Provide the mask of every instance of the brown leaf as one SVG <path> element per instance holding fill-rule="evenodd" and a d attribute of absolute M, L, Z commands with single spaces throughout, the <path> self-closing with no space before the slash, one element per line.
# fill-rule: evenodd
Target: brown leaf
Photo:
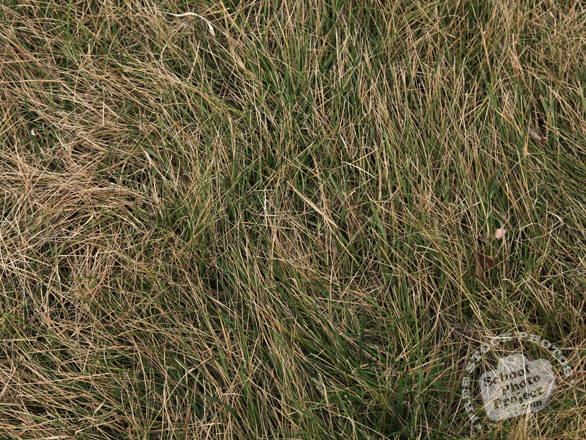
<path fill-rule="evenodd" d="M 549 140 L 547 138 L 539 136 L 529 125 L 527 125 L 528 133 L 529 131 L 529 136 L 534 140 L 541 143 L 545 143 Z"/>
<path fill-rule="evenodd" d="M 491 256 L 487 256 L 477 253 L 476 256 L 478 263 L 476 270 L 476 275 L 479 277 L 483 276 L 484 272 L 492 270 L 498 262 L 498 258 Z"/>
<path fill-rule="evenodd" d="M 475 273 L 478 278 L 482 278 L 483 276 L 483 271 L 480 265 L 478 263 L 476 266 Z"/>

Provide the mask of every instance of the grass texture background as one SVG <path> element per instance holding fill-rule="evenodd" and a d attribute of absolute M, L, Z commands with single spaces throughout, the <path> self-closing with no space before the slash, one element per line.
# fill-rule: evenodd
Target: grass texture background
<path fill-rule="evenodd" d="M 0 11 L 0 438 L 15 439 L 462 439 L 475 437 L 463 408 L 461 385 L 468 357 L 485 341 L 508 330 L 539 334 L 561 347 L 574 371 L 573 385 L 561 378 L 551 406 L 538 413 L 487 424 L 482 438 L 533 439 L 586 438 L 585 362 L 586 210 L 586 10 L 580 2 L 529 1 L 229 0 L 202 1 L 108 0 L 99 1 L 3 0 Z M 477 253 L 499 259 L 494 268 L 476 276 Z M 543 145 L 528 138 L 526 124 L 548 139 Z M 508 231 L 503 240 L 493 238 L 499 227 Z M 532 358 L 546 357 L 536 349 L 525 349 Z"/>

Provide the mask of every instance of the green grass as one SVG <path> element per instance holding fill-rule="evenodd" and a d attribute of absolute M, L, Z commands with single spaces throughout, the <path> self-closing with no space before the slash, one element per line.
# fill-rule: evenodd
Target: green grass
<path fill-rule="evenodd" d="M 138 1 L 5 0 L 0 9 L 0 439 L 463 439 L 573 439 L 586 437 L 585 360 L 586 134 L 586 9 L 577 2 L 384 2 L 376 0 Z M 558 390 L 548 409 L 493 423 L 483 412 L 478 386 L 473 400 L 486 431 L 475 435 L 466 417 L 461 392 L 468 358 L 484 343 L 507 330 L 539 334 L 561 347 L 575 373 L 571 385 L 555 363 Z M 481 277 L 476 276 L 476 253 L 498 257 L 499 264 Z M 527 137 L 527 123 L 549 141 L 540 145 Z M 547 358 L 547 352 L 526 345 L 525 354 L 532 359 Z M 496 367 L 497 355 L 483 360 L 478 374 Z M 508 229 L 505 241 L 494 240 L 495 229 Z M 513 346 L 494 353 L 504 356 L 522 348 Z"/>

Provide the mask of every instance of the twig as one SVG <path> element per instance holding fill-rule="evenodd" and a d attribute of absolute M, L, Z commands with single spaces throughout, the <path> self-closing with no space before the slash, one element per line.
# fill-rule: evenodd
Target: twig
<path fill-rule="evenodd" d="M 205 21 L 207 24 L 211 34 L 215 37 L 215 31 L 212 25 L 207 19 L 200 15 L 192 12 L 181 13 L 183 14 L 166 13 L 169 15 L 176 16 L 174 17 L 194 16 L 198 17 Z"/>

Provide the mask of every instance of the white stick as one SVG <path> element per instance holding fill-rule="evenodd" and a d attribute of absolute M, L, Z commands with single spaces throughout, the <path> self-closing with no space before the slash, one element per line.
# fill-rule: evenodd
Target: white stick
<path fill-rule="evenodd" d="M 182 14 L 166 13 L 169 15 L 176 16 L 174 17 L 194 16 L 198 17 L 205 21 L 207 24 L 209 29 L 212 36 L 215 36 L 215 32 L 213 27 L 211 23 L 201 15 L 191 12 L 187 12 Z"/>

